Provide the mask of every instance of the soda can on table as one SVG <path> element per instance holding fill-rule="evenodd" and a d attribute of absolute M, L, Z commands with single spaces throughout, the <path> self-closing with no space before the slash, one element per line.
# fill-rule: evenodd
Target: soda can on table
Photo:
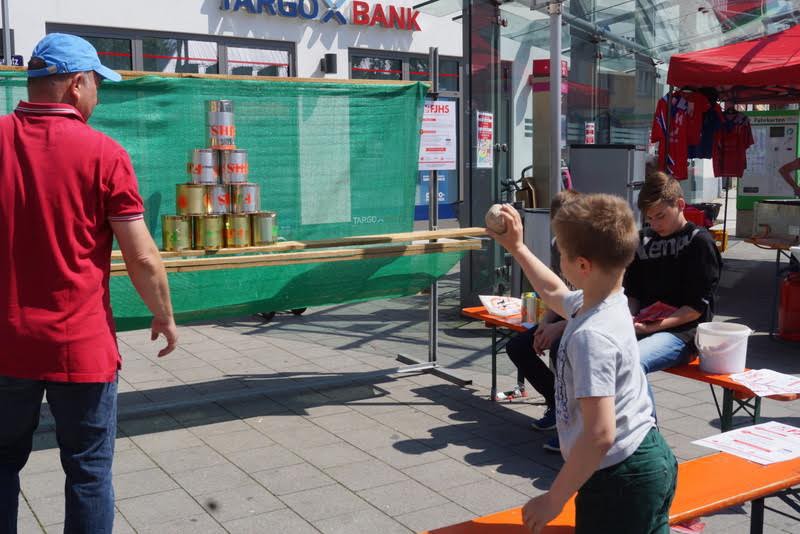
<path fill-rule="evenodd" d="M 260 194 L 259 185 L 252 183 L 244 183 L 240 184 L 230 184 L 231 191 L 230 195 L 231 199 L 231 213 L 254 213 L 259 211 L 260 207 Z"/>
<path fill-rule="evenodd" d="M 205 213 L 210 214 L 226 214 L 230 212 L 230 190 L 227 185 L 219 184 L 213 185 L 205 185 Z"/>
<path fill-rule="evenodd" d="M 241 183 L 247 183 L 249 174 L 248 155 L 246 150 L 225 150 L 220 152 L 222 182 L 226 184 Z"/>
<path fill-rule="evenodd" d="M 177 184 L 176 189 L 176 210 L 178 215 L 202 215 L 206 213 L 205 192 L 205 186 L 202 184 L 193 184 Z"/>
<path fill-rule="evenodd" d="M 274 244 L 277 240 L 278 235 L 277 216 L 275 212 L 265 211 L 251 214 L 252 242 L 254 246 L 264 246 Z"/>
<path fill-rule="evenodd" d="M 235 144 L 236 130 L 234 122 L 234 108 L 232 100 L 212 100 L 208 102 L 207 120 L 208 126 L 210 148 L 218 150 L 232 150 L 236 148 Z"/>
<path fill-rule="evenodd" d="M 195 149 L 190 152 L 190 160 L 187 166 L 188 173 L 190 177 L 190 181 L 195 184 L 214 184 L 219 182 L 219 167 L 217 151 L 212 149 Z"/>
<path fill-rule="evenodd" d="M 192 245 L 192 225 L 190 216 L 174 215 L 162 215 L 162 229 L 163 249 L 166 251 L 179 251 L 191 249 Z"/>
<path fill-rule="evenodd" d="M 224 222 L 223 215 L 204 215 L 194 217 L 194 248 L 200 250 L 217 250 L 223 247 L 224 241 Z"/>
<path fill-rule="evenodd" d="M 531 292 L 526 292 L 521 295 L 521 322 L 525 323 L 532 322 L 536 322 L 535 317 L 535 293 Z"/>
<path fill-rule="evenodd" d="M 251 245 L 250 214 L 244 213 L 239 214 L 229 214 L 225 216 L 225 229 L 226 247 L 231 248 L 236 248 L 247 247 Z"/>

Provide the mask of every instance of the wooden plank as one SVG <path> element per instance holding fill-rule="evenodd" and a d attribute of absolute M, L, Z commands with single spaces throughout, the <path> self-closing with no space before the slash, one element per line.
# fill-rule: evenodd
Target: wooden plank
<path fill-rule="evenodd" d="M 321 78 L 278 77 L 262 76 L 249 76 L 218 74 L 180 73 L 154 72 L 146 71 L 116 70 L 124 79 L 130 79 L 148 76 L 152 77 L 175 78 L 188 78 L 218 80 L 249 81 L 292 83 L 300 82 L 305 83 L 326 83 L 360 85 L 377 85 L 406 86 L 420 83 L 429 88 L 429 82 L 424 81 L 394 80 L 355 79 Z M 0 66 L 0 71 L 26 71 L 27 67 L 18 67 Z"/>
<path fill-rule="evenodd" d="M 217 256 L 231 254 L 282 252 L 297 250 L 383 244 L 406 242 L 421 240 L 444 239 L 454 239 L 470 237 L 479 237 L 485 235 L 485 229 L 480 227 L 465 228 L 430 231 L 425 231 L 359 236 L 325 240 L 307 241 L 287 241 L 267 246 L 220 249 L 216 251 L 192 250 L 173 252 L 161 251 L 162 258 L 209 256 Z M 111 260 L 123 260 L 120 250 L 114 250 L 111 255 Z"/>
<path fill-rule="evenodd" d="M 240 256 L 177 259 L 165 260 L 164 265 L 167 272 L 186 272 L 208 270 L 237 269 L 243 268 L 343 261 L 354 261 L 371 259 L 410 256 L 423 254 L 457 252 L 480 249 L 481 245 L 479 241 L 457 241 L 398 246 L 391 246 L 368 248 L 297 252 Z M 127 275 L 127 269 L 124 263 L 114 263 L 111 267 L 111 276 L 120 276 Z"/>

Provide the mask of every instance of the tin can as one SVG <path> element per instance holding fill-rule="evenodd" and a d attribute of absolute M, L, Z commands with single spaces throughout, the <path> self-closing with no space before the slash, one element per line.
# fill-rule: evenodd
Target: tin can
<path fill-rule="evenodd" d="M 192 226 L 190 216 L 172 215 L 162 215 L 162 228 L 163 250 L 170 251 L 178 251 L 191 249 L 192 243 Z"/>
<path fill-rule="evenodd" d="M 254 246 L 260 246 L 271 245 L 277 241 L 278 235 L 277 216 L 275 212 L 265 211 L 251 214 L 252 242 Z"/>
<path fill-rule="evenodd" d="M 530 322 L 535 322 L 536 311 L 535 308 L 535 293 L 531 292 L 526 292 L 521 295 L 521 322 L 525 323 Z"/>
<path fill-rule="evenodd" d="M 225 151 L 220 151 L 222 182 L 227 184 L 238 183 L 247 183 L 249 171 L 248 158 L 247 150 L 227 150 Z"/>
<path fill-rule="evenodd" d="M 259 211 L 260 205 L 260 196 L 259 185 L 252 183 L 246 183 L 242 184 L 230 184 L 231 192 L 231 213 L 253 213 Z"/>
<path fill-rule="evenodd" d="M 230 188 L 226 185 L 217 184 L 215 185 L 206 185 L 205 188 L 204 200 L 205 206 L 205 213 L 210 214 L 226 214 L 230 212 Z"/>
<path fill-rule="evenodd" d="M 210 100 L 208 104 L 207 118 L 210 146 L 212 149 L 223 150 L 231 150 L 235 149 L 235 142 L 236 132 L 234 122 L 234 109 L 232 100 Z"/>
<path fill-rule="evenodd" d="M 229 214 L 225 216 L 225 229 L 226 247 L 233 248 L 247 247 L 251 245 L 250 215 L 245 213 L 240 214 Z"/>
<path fill-rule="evenodd" d="M 224 240 L 224 233 L 223 229 L 224 225 L 223 215 L 204 215 L 194 217 L 194 249 L 215 250 L 219 249 L 223 246 Z"/>
<path fill-rule="evenodd" d="M 201 184 L 177 184 L 176 189 L 176 210 L 178 215 L 201 215 L 206 213 L 205 206 L 205 186 Z"/>
<path fill-rule="evenodd" d="M 191 182 L 195 184 L 214 184 L 219 182 L 219 167 L 217 151 L 210 149 L 195 149 L 190 152 L 190 160 L 187 166 L 187 169 Z"/>
<path fill-rule="evenodd" d="M 544 317 L 545 313 L 548 309 L 545 303 L 538 294 L 534 293 L 535 305 L 535 322 L 540 323 Z"/>

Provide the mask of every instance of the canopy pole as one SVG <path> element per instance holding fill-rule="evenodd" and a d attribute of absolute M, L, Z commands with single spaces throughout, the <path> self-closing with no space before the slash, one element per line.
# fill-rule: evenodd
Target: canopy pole
<path fill-rule="evenodd" d="M 551 118 L 550 173 L 549 190 L 551 198 L 561 190 L 561 139 L 562 135 L 561 120 L 561 97 L 562 75 L 561 65 L 562 57 L 561 51 L 562 31 L 562 0 L 552 0 L 547 7 L 550 17 L 550 98 Z M 546 199 L 547 204 L 549 207 L 549 199 Z"/>

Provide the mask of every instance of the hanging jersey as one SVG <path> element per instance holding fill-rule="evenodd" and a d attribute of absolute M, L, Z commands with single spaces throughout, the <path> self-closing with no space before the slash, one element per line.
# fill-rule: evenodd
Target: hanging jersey
<path fill-rule="evenodd" d="M 741 177 L 747 167 L 746 156 L 747 149 L 754 143 L 749 117 L 737 111 L 732 113 L 724 112 L 721 128 L 716 132 L 713 150 L 713 164 L 715 176 L 720 177 Z"/>
<path fill-rule="evenodd" d="M 668 116 L 668 94 L 658 101 L 651 131 L 651 142 L 658 143 L 659 163 L 659 169 L 667 172 L 679 180 L 684 180 L 688 178 L 688 146 L 687 142 L 688 126 L 688 112 L 689 102 L 683 97 L 676 95 L 671 98 L 671 112 Z M 667 124 L 669 124 L 669 135 L 667 135 Z"/>
<path fill-rule="evenodd" d="M 686 91 L 681 93 L 681 96 L 686 99 L 688 103 L 687 110 L 688 115 L 687 126 L 687 141 L 688 145 L 696 145 L 700 143 L 703 125 L 704 115 L 711 107 L 707 97 L 702 93 Z"/>
<path fill-rule="evenodd" d="M 722 116 L 722 111 L 719 104 L 715 103 L 712 107 L 703 114 L 701 134 L 699 143 L 688 146 L 688 158 L 712 159 L 713 155 L 713 149 L 714 141 L 717 130 L 721 127 L 723 119 Z"/>

